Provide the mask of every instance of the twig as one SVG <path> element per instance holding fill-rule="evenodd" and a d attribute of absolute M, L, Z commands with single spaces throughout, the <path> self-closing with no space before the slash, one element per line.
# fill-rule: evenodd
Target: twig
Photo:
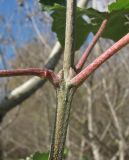
<path fill-rule="evenodd" d="M 96 142 L 95 141 L 93 133 L 94 133 L 93 120 L 93 111 L 91 110 L 93 110 L 92 106 L 93 108 L 92 100 L 92 96 L 91 98 L 92 93 L 91 88 L 87 85 L 84 83 L 85 88 L 86 87 L 88 94 L 88 99 L 87 97 L 88 104 L 87 113 L 88 111 L 87 115 L 88 119 L 88 131 L 90 132 L 88 132 L 91 143 L 91 147 L 94 158 L 94 160 L 100 160 L 102 159 L 102 155 L 100 155 L 100 149 Z"/>
<path fill-rule="evenodd" d="M 4 77 L 17 76 L 23 76 L 30 75 L 37 76 L 41 78 L 45 78 L 49 80 L 54 86 L 57 86 L 59 83 L 59 79 L 57 75 L 51 70 L 45 69 L 33 68 L 29 68 L 27 69 L 23 69 L 7 70 L 0 70 L 0 77 Z"/>
<path fill-rule="evenodd" d="M 98 31 L 94 37 L 92 41 L 86 49 L 81 58 L 76 66 L 76 68 L 77 72 L 81 71 L 81 70 L 85 63 L 90 53 L 97 42 L 98 40 L 101 36 L 105 29 L 107 25 L 108 19 L 104 19 Z"/>
<path fill-rule="evenodd" d="M 108 93 L 105 93 L 105 97 L 109 106 L 109 108 L 111 112 L 114 123 L 115 126 L 118 132 L 119 138 L 119 158 L 120 160 L 124 160 L 125 154 L 125 141 L 122 133 L 122 129 L 120 125 L 119 120 L 117 116 L 116 112 L 110 100 Z M 103 86 L 106 90 L 106 85 L 107 87 L 106 82 L 103 78 Z"/>
<path fill-rule="evenodd" d="M 69 72 L 71 67 L 74 68 L 74 51 L 75 43 L 74 45 L 75 41 L 75 22 L 76 6 L 76 0 L 67 0 L 67 6 L 66 21 L 66 25 L 65 40 L 64 58 L 63 66 L 64 72 L 64 77 L 66 80 L 69 76 Z"/>
<path fill-rule="evenodd" d="M 80 73 L 70 80 L 69 85 L 74 86 L 78 86 L 82 84 L 88 77 L 88 76 L 92 73 L 102 64 L 112 56 L 116 53 L 122 48 L 128 44 L 129 42 L 129 33 L 127 34 L 118 41 L 111 47 L 108 49 L 101 55 L 97 58 L 83 70 Z"/>

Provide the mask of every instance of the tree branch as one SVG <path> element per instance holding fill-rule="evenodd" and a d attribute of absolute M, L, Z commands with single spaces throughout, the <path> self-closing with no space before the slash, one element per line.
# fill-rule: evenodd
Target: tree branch
<path fill-rule="evenodd" d="M 87 100 L 87 105 L 88 103 L 87 110 L 87 116 L 88 130 L 88 134 L 90 139 L 90 143 L 94 159 L 95 160 L 102 160 L 102 155 L 100 153 L 100 148 L 96 142 L 96 139 L 95 141 L 93 133 L 95 132 L 94 125 L 94 120 L 93 116 L 94 118 L 93 111 L 93 104 L 92 97 L 93 99 L 92 95 L 92 91 L 91 89 L 92 85 L 88 85 L 84 83 L 85 88 L 86 88 L 88 93 Z"/>
<path fill-rule="evenodd" d="M 92 41 L 86 49 L 81 58 L 76 66 L 76 68 L 77 72 L 81 71 L 81 70 L 83 67 L 90 53 L 97 42 L 98 40 L 101 36 L 105 29 L 107 25 L 108 19 L 104 19 L 98 31 L 94 37 Z"/>
<path fill-rule="evenodd" d="M 33 68 L 29 68 L 27 69 L 23 69 L 7 70 L 0 70 L 0 77 L 4 77 L 19 76 L 26 76 L 30 75 L 37 76 L 41 78 L 45 78 L 49 80 L 54 86 L 57 86 L 59 83 L 59 79 L 57 75 L 51 70 L 45 69 Z"/>
<path fill-rule="evenodd" d="M 78 86 L 86 80 L 90 74 L 94 72 L 97 68 L 107 60 L 116 53 L 122 48 L 125 46 L 129 43 L 129 33 L 123 37 L 118 41 L 111 47 L 108 49 L 101 55 L 97 58 L 83 70 L 80 73 L 70 80 L 69 85 L 74 86 Z"/>
<path fill-rule="evenodd" d="M 64 70 L 64 78 L 67 79 L 69 75 L 69 71 L 72 66 L 73 69 L 74 65 L 74 46 L 75 46 L 74 42 L 75 38 L 74 39 L 75 35 L 74 36 L 75 32 L 75 21 L 76 5 L 76 0 L 67 0 L 67 5 L 66 20 L 66 26 L 65 39 L 65 43 L 64 58 L 63 68 Z"/>
<path fill-rule="evenodd" d="M 125 142 L 122 131 L 122 127 L 120 125 L 119 119 L 117 115 L 113 105 L 111 101 L 108 93 L 106 92 L 105 91 L 105 96 L 107 103 L 109 106 L 109 108 L 111 112 L 115 127 L 116 127 L 118 133 L 119 139 L 119 145 L 118 143 L 119 151 L 119 158 L 120 160 L 124 160 L 125 156 Z M 106 91 L 107 85 L 106 81 L 104 78 L 103 81 L 103 86 Z"/>
<path fill-rule="evenodd" d="M 34 78 L 31 78 L 27 81 L 13 90 L 7 95 L 0 100 L 0 119 L 4 117 L 6 114 L 7 113 L 12 109 L 23 102 L 25 100 L 31 96 L 33 94 L 40 88 L 45 84 L 46 80 L 47 79 L 41 79 L 37 77 L 32 77 Z M 58 61 L 60 58 L 61 54 L 63 51 L 59 42 L 56 42 L 55 46 L 54 46 L 50 55 L 44 67 L 49 69 L 53 70 L 58 62 Z M 78 7 L 85 7 L 82 5 Z"/>
<path fill-rule="evenodd" d="M 47 79 L 42 78 L 42 79 L 38 77 L 33 77 L 18 87 L 13 90 L 7 95 L 0 100 L 0 120 L 5 116 L 7 112 L 8 112 L 15 107 L 20 104 L 25 100 L 31 96 L 33 94 L 40 88 L 45 84 L 46 80 Z M 44 68 L 47 68 L 53 70 L 58 62 L 58 61 L 60 58 L 62 51 L 61 45 L 57 42 L 56 42 L 55 46 L 54 46 L 50 55 L 44 66 Z"/>
<path fill-rule="evenodd" d="M 68 125 L 69 123 L 69 119 L 71 107 L 71 103 L 74 92 L 74 90 L 73 88 L 70 90 L 67 85 L 67 82 L 70 75 L 70 71 L 74 66 L 74 36 L 75 20 L 76 4 L 76 0 L 67 0 L 66 24 L 65 47 L 64 53 L 63 72 L 63 78 L 58 88 L 57 89 L 57 104 L 56 111 L 55 120 L 52 138 L 51 148 L 49 158 L 49 160 L 61 160 L 63 159 L 63 155 L 66 138 Z"/>

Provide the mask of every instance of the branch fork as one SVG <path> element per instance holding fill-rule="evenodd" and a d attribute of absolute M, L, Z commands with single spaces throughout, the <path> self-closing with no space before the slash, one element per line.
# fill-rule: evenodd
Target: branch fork
<path fill-rule="evenodd" d="M 70 80 L 70 84 L 69 85 L 75 86 L 79 87 L 77 86 L 81 85 L 89 76 L 90 75 L 102 64 L 112 56 L 115 54 L 121 49 L 128 44 L 129 44 L 129 33 L 128 33 L 108 49 L 98 57 L 90 64 L 84 69 L 73 78 Z"/>
<path fill-rule="evenodd" d="M 82 70 L 83 67 L 91 51 L 104 31 L 107 25 L 108 21 L 108 17 L 105 19 L 104 19 L 98 31 L 94 37 L 92 42 L 91 43 L 87 48 L 80 59 L 75 68 L 76 69 L 71 68 L 73 67 L 73 63 L 69 63 L 69 67 L 64 68 L 57 74 L 55 74 L 52 70 L 35 68 L 22 69 L 10 70 L 0 70 L 0 77 L 19 76 L 32 75 L 37 76 L 41 78 L 45 78 L 49 80 L 55 87 L 58 87 L 60 83 L 61 79 L 67 77 L 67 81 L 69 86 L 72 87 L 77 87 L 83 83 L 89 76 L 91 74 L 102 64 L 108 59 L 129 43 L 129 33 L 127 34 L 118 41 L 112 46 L 103 53 L 98 57 L 90 64 L 85 68 Z M 69 52 L 73 53 L 74 51 L 71 49 Z M 64 63 L 66 62 L 68 61 L 64 61 Z M 66 47 L 67 49 L 67 45 L 66 44 Z M 74 1 L 71 3 L 72 4 Z M 72 61 L 71 61 L 70 62 L 74 62 Z M 69 43 L 65 43 L 67 44 Z M 73 48 L 72 46 L 71 48 Z"/>

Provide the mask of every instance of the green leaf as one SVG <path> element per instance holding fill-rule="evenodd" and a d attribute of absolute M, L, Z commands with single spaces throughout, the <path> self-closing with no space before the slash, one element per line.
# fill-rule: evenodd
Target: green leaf
<path fill-rule="evenodd" d="M 110 13 L 109 20 L 109 22 L 107 26 L 108 30 L 107 34 L 106 32 L 104 36 L 105 37 L 107 37 L 114 40 L 115 41 L 119 40 L 122 37 L 129 32 L 129 0 L 115 0 L 117 1 L 113 3 L 109 5 L 108 4 L 108 9 Z"/>
<path fill-rule="evenodd" d="M 63 154 L 64 158 L 64 159 L 68 156 L 69 150 L 69 149 L 65 147 L 64 150 L 64 156 Z"/>
<path fill-rule="evenodd" d="M 51 10 L 51 7 L 55 5 L 54 4 L 66 5 L 66 0 L 39 0 L 39 2 L 42 6 L 42 9 L 48 11 L 46 10 Z"/>
<path fill-rule="evenodd" d="M 30 160 L 48 160 L 49 156 L 49 153 L 41 153 L 37 152 L 32 156 L 31 155 Z M 68 148 L 65 148 L 64 151 L 64 157 L 67 157 L 69 151 Z M 28 156 L 28 158 L 29 158 L 29 157 Z"/>
<path fill-rule="evenodd" d="M 76 19 L 76 33 L 75 37 L 76 45 L 75 49 L 78 50 L 85 40 L 89 34 L 91 32 L 95 34 L 98 30 L 103 20 L 108 16 L 109 18 L 107 26 L 103 34 L 102 35 L 103 38 L 111 39 L 115 41 L 119 40 L 122 37 L 129 32 L 129 9 L 124 9 L 116 11 L 112 11 L 111 13 L 105 12 L 100 12 L 94 9 L 82 9 L 78 8 L 77 10 Z M 63 47 L 64 47 L 65 39 L 65 32 L 66 12 L 66 8 L 60 5 L 54 5 L 54 7 L 50 9 L 53 11 L 52 15 L 53 20 L 52 29 L 57 35 L 57 37 Z"/>
<path fill-rule="evenodd" d="M 109 17 L 109 21 L 107 25 L 106 29 L 103 35 L 102 36 L 102 37 L 111 39 L 115 41 L 119 40 L 121 38 L 129 32 L 129 21 L 128 17 L 129 13 L 129 10 L 122 10 L 118 11 L 114 11 L 111 13 L 110 13 Z"/>
<path fill-rule="evenodd" d="M 78 50 L 83 43 L 86 39 L 86 38 L 91 31 L 92 31 L 93 27 L 94 25 L 96 29 L 97 30 L 100 25 L 100 24 L 104 18 L 104 16 L 100 14 L 101 13 L 97 11 L 92 9 L 83 10 L 79 8 L 77 9 L 76 24 L 76 33 L 75 37 L 76 45 L 75 49 Z M 52 15 L 53 19 L 53 23 L 52 28 L 53 32 L 56 32 L 58 39 L 63 47 L 64 47 L 65 39 L 64 40 L 65 35 L 65 31 L 66 13 L 66 8 L 62 6 L 58 5 L 56 5 L 52 8 L 53 12 Z M 90 20 L 85 21 L 83 17 L 81 17 L 85 14 L 86 14 L 90 17 L 87 18 Z"/>
<path fill-rule="evenodd" d="M 127 9 L 129 9 L 129 0 L 115 0 L 117 1 L 113 3 L 109 5 L 108 4 L 108 9 L 110 12 L 115 11 Z"/>
<path fill-rule="evenodd" d="M 38 152 L 34 154 L 32 159 L 35 160 L 48 160 L 49 154 L 50 153 L 40 153 Z"/>

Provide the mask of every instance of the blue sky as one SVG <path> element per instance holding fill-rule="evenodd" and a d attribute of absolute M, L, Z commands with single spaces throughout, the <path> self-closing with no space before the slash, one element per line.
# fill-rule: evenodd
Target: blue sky
<path fill-rule="evenodd" d="M 44 21 L 43 16 L 43 14 L 39 11 L 39 7 L 37 1 L 38 0 L 0 0 L 0 52 L 4 53 L 4 58 L 6 62 L 10 59 L 15 57 L 15 47 L 22 47 L 24 44 L 29 43 L 34 40 L 37 36 L 37 35 L 32 25 L 32 23 L 30 19 L 28 18 L 31 13 L 36 12 L 36 15 L 34 16 L 33 17 L 37 26 L 39 29 L 42 35 L 47 36 L 45 37 L 49 40 L 54 40 L 55 39 L 51 31 L 51 26 L 49 22 Z M 21 8 L 18 3 L 18 2 L 22 2 L 21 1 L 25 2 L 23 6 Z M 1 68 L 5 67 L 3 66 L 0 59 L 0 68 Z M 89 37 L 90 41 L 92 37 L 92 35 L 91 34 Z"/>
<path fill-rule="evenodd" d="M 46 24 L 48 23 L 42 23 L 44 22 L 39 20 L 42 16 L 42 15 L 39 11 L 38 5 L 37 4 L 35 0 L 19 0 L 20 1 L 26 1 L 25 5 L 22 7 L 19 6 L 18 1 L 18 0 L 0 0 L 0 52 L 3 52 L 4 54 L 5 59 L 7 60 L 14 57 L 15 55 L 14 44 L 15 42 L 15 46 L 20 47 L 26 43 L 28 43 L 37 37 L 37 36 L 32 26 L 32 24 L 29 18 L 28 19 L 28 15 L 32 13 L 32 11 L 38 12 L 36 16 L 33 16 L 37 25 L 40 30 L 41 33 L 48 37 L 48 33 L 50 32 L 50 25 Z M 4 39 L 4 44 L 3 42 Z M 1 68 L 1 64 L 0 66 Z"/>
<path fill-rule="evenodd" d="M 12 33 L 14 37 L 18 42 L 18 43 L 25 42 L 31 39 L 33 35 L 32 33 L 31 26 L 29 29 L 29 20 L 27 23 L 26 15 L 28 11 L 29 10 L 24 7 L 19 7 L 18 3 L 16 2 L 19 0 L 8 0 L 8 2 L 7 4 L 7 0 L 1 0 L 0 5 L 0 16 L 3 17 L 4 17 L 5 22 L 6 23 L 1 26 L 0 27 L 0 34 L 4 34 L 3 35 L 8 37 L 8 35 L 6 33 L 5 24 L 8 25 L 10 25 L 12 28 Z M 33 0 L 27 0 L 28 5 L 31 10 L 33 9 L 31 8 L 35 6 L 34 5 Z M 19 34 L 18 36 L 16 35 Z"/>

